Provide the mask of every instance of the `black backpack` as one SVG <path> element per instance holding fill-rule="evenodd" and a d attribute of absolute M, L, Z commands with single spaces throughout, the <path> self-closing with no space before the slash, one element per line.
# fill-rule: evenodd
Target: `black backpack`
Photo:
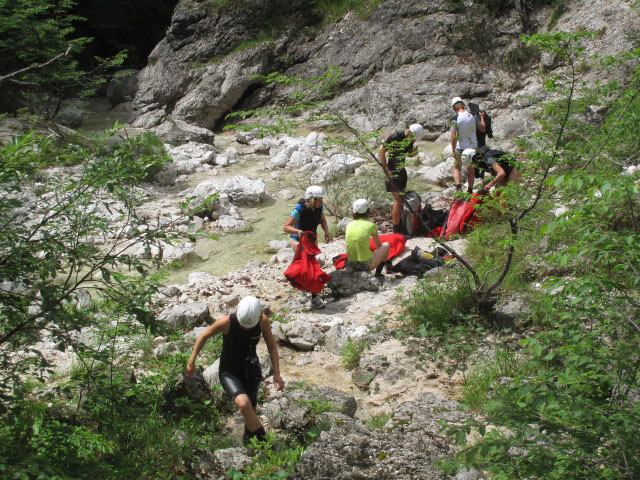
<path fill-rule="evenodd" d="M 472 103 L 468 103 L 469 110 L 472 115 L 477 116 L 482 112 L 486 113 L 485 114 L 486 132 L 481 132 L 476 128 L 476 135 L 478 143 L 478 148 L 482 147 L 486 145 L 486 137 L 493 138 L 493 134 L 492 127 L 491 117 L 487 111 L 481 110 L 478 104 Z"/>
<path fill-rule="evenodd" d="M 425 204 L 422 210 L 421 215 L 422 221 L 431 229 L 444 226 L 447 214 L 446 210 L 436 210 L 432 208 L 430 204 Z"/>

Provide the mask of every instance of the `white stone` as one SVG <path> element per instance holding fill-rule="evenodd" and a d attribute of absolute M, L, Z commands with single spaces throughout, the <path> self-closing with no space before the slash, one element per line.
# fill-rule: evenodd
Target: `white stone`
<path fill-rule="evenodd" d="M 226 180 L 223 186 L 224 193 L 229 196 L 231 201 L 235 204 L 244 204 L 255 205 L 260 203 L 267 198 L 265 182 L 261 179 L 251 179 L 241 175 L 237 175 Z"/>
<path fill-rule="evenodd" d="M 234 231 L 247 231 L 251 229 L 244 219 L 238 218 L 228 215 L 222 215 L 216 222 L 217 227 L 226 233 Z"/>
<path fill-rule="evenodd" d="M 293 153 L 298 150 L 300 144 L 296 143 L 289 143 L 275 156 L 270 160 L 270 164 L 274 167 L 279 168 L 285 167 L 288 163 Z"/>

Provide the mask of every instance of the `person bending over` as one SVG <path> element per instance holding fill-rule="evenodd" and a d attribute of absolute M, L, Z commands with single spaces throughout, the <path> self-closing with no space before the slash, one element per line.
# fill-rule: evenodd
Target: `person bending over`
<path fill-rule="evenodd" d="M 294 209 L 283 227 L 284 232 L 290 234 L 290 245 L 295 254 L 300 238 L 303 232 L 310 231 L 316 234 L 318 225 L 321 225 L 325 235 L 325 242 L 329 243 L 331 239 L 326 218 L 323 210 L 323 200 L 325 193 L 322 187 L 313 185 L 306 188 L 304 199 L 301 199 Z M 317 295 L 312 293 L 311 304 L 312 308 L 319 309 L 325 306 L 324 301 Z"/>
<path fill-rule="evenodd" d="M 273 367 L 273 381 L 278 390 L 284 389 L 284 383 L 280 375 L 278 349 L 272 334 L 270 323 L 266 315 L 262 313 L 260 301 L 252 296 L 246 296 L 239 303 L 236 311 L 219 318 L 202 333 L 196 341 L 190 358 L 186 367 L 186 376 L 191 379 L 195 371 L 195 360 L 209 338 L 219 333 L 223 334 L 223 345 L 220 359 L 219 376 L 221 385 L 240 411 L 244 419 L 245 433 L 244 438 L 245 442 L 256 436 L 259 441 L 265 437 L 265 431 L 256 413 L 258 389 L 262 377 L 260 364 L 256 352 L 256 347 L 261 336 L 264 337 Z"/>
<path fill-rule="evenodd" d="M 345 238 L 347 250 L 347 265 L 357 271 L 366 271 L 375 270 L 375 276 L 382 276 L 382 269 L 388 257 L 391 245 L 387 242 L 382 243 L 378 235 L 378 229 L 377 225 L 368 219 L 370 204 L 366 199 L 358 199 L 352 204 L 353 220 L 347 225 Z M 373 238 L 374 244 L 378 247 L 375 252 L 371 252 L 370 243 L 370 238 Z"/>
<path fill-rule="evenodd" d="M 504 186 L 511 182 L 519 182 L 521 175 L 520 171 L 516 167 L 513 157 L 498 149 L 490 149 L 484 148 L 477 152 L 472 149 L 464 150 L 462 155 L 463 159 L 466 157 L 471 159 L 472 166 L 478 173 L 480 178 L 484 178 L 484 173 L 488 172 L 495 177 L 483 186 L 482 192 L 487 193 L 495 186 Z M 473 188 L 473 182 L 469 186 Z"/>

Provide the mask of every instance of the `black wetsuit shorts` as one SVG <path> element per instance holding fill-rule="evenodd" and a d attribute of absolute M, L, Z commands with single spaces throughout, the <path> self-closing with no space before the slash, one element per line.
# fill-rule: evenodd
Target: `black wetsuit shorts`
<path fill-rule="evenodd" d="M 386 192 L 404 192 L 406 189 L 408 179 L 406 170 L 407 169 L 403 168 L 397 171 L 392 171 L 392 180 L 388 180 L 385 182 Z"/>
<path fill-rule="evenodd" d="M 257 405 L 257 397 L 260 380 L 256 378 L 255 380 L 248 380 L 245 378 L 240 379 L 232 373 L 227 371 L 220 372 L 220 382 L 223 388 L 233 401 L 239 394 L 246 394 L 249 398 L 254 409 Z"/>

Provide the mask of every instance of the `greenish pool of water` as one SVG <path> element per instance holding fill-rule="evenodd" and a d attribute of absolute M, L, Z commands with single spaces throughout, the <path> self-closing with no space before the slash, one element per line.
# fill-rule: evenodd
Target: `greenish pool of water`
<path fill-rule="evenodd" d="M 279 178 L 272 180 L 270 171 L 259 169 L 268 156 L 261 157 L 239 155 L 239 162 L 221 170 L 220 174 L 213 177 L 206 173 L 189 176 L 189 186 L 193 187 L 206 180 L 220 181 L 235 175 L 241 174 L 251 178 L 260 178 L 265 181 L 270 198 L 259 206 L 251 207 L 239 207 L 242 216 L 252 228 L 251 231 L 220 235 L 217 241 L 206 238 L 198 239 L 194 252 L 203 260 L 190 263 L 179 268 L 168 268 L 164 284 L 186 283 L 189 274 L 195 271 L 203 271 L 218 277 L 240 268 L 255 260 L 267 261 L 273 253 L 267 253 L 266 248 L 269 240 L 287 240 L 289 236 L 281 230 L 298 200 L 303 194 L 308 182 L 308 173 L 279 171 Z M 128 121 L 128 113 L 121 111 L 111 111 L 106 99 L 92 99 L 88 105 L 87 112 L 80 128 L 87 132 L 96 132 L 110 127 L 115 120 L 124 123 Z M 240 147 L 233 142 L 233 133 L 217 133 L 215 143 L 221 153 L 229 146 Z M 412 175 L 408 183 L 408 188 L 420 192 L 440 190 Z M 418 142 L 419 151 L 440 155 L 445 145 L 441 142 Z M 275 194 L 285 188 L 291 190 L 295 196 L 287 201 L 279 198 Z M 339 220 L 328 215 L 327 220 L 332 231 Z M 379 192 L 391 201 L 392 197 L 380 187 Z M 382 183 L 382 178 L 374 177 L 369 181 Z M 296 136 L 307 135 L 309 131 L 299 131 Z M 407 165 L 411 168 L 421 168 L 416 165 Z"/>

